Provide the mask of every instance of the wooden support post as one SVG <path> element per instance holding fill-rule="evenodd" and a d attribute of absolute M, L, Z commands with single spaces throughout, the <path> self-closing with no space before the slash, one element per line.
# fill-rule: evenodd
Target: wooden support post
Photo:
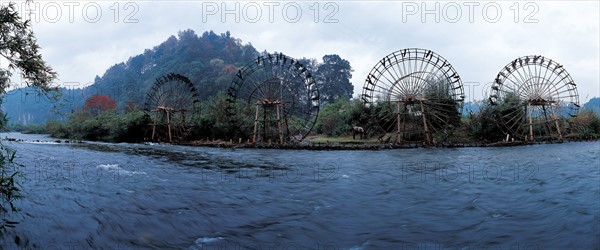
<path fill-rule="evenodd" d="M 265 107 L 264 102 L 262 107 L 263 109 L 262 132 L 262 140 L 264 143 L 267 137 L 268 139 L 269 145 L 271 142 L 272 137 L 268 136 L 268 130 L 269 125 L 267 121 L 267 108 L 269 107 Z"/>
<path fill-rule="evenodd" d="M 256 143 L 257 137 L 258 122 L 259 110 L 259 102 L 257 102 L 256 105 L 256 111 L 254 123 L 253 136 L 253 143 Z"/>
<path fill-rule="evenodd" d="M 398 139 L 402 136 L 401 133 L 401 121 L 400 105 L 401 107 L 400 102 L 402 101 L 398 100 L 396 104 L 397 112 L 397 131 L 396 135 L 395 144 L 398 144 L 399 140 L 401 140 L 402 139 Z"/>
<path fill-rule="evenodd" d="M 281 125 L 280 107 L 281 103 L 279 102 L 277 102 L 276 106 L 277 116 L 277 120 L 278 132 L 280 144 L 283 144 L 283 137 Z"/>
<path fill-rule="evenodd" d="M 151 140 L 154 141 L 155 131 L 156 133 L 157 118 L 158 120 L 157 115 L 157 111 L 158 110 L 154 111 L 154 117 L 152 132 Z"/>
<path fill-rule="evenodd" d="M 423 120 L 424 127 L 425 131 L 426 138 L 426 142 L 429 146 L 431 144 L 431 140 L 428 126 L 426 118 L 426 116 L 422 100 L 420 101 L 421 111 L 423 113 L 421 113 Z"/>
<path fill-rule="evenodd" d="M 404 135 L 407 135 L 406 131 L 408 130 L 406 128 L 407 124 L 406 117 L 408 117 L 408 113 L 402 121 L 402 132 L 403 130 L 401 137 L 401 143 L 403 143 L 404 139 Z M 404 113 L 405 111 L 406 113 L 407 107 L 406 109 L 406 105 L 403 110 L 403 115 Z"/>
<path fill-rule="evenodd" d="M 555 114 L 553 109 L 551 107 L 552 117 L 553 119 L 558 133 L 559 139 L 560 140 L 562 141 L 563 139 L 559 124 L 558 123 L 558 118 Z"/>
<path fill-rule="evenodd" d="M 171 124 L 171 117 L 170 117 L 171 115 L 169 111 L 168 110 L 164 111 L 167 113 L 167 120 L 168 132 L 169 142 L 172 142 Z"/>
<path fill-rule="evenodd" d="M 534 112 L 531 112 L 531 105 L 529 102 L 527 106 L 527 111 L 529 114 L 529 138 L 532 143 L 533 141 L 533 128 L 532 113 Z"/>

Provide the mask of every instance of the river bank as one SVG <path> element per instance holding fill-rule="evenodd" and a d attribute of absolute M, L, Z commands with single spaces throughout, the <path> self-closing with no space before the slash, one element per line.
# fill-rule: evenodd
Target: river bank
<path fill-rule="evenodd" d="M 341 142 L 337 141 L 327 142 L 309 142 L 305 141 L 297 143 L 286 143 L 282 144 L 274 143 L 234 143 L 231 139 L 230 141 L 216 140 L 206 140 L 185 142 L 165 143 L 143 142 L 147 144 L 169 144 L 185 146 L 225 148 L 240 148 L 263 149 L 277 149 L 300 150 L 377 150 L 398 149 L 421 148 L 455 148 L 478 147 L 507 147 L 531 145 L 542 144 L 551 144 L 577 142 L 598 141 L 598 137 L 591 139 L 574 139 L 547 141 L 528 142 L 526 141 L 519 141 L 479 142 L 449 143 L 439 143 L 430 145 L 422 143 L 406 143 L 402 144 L 386 143 L 380 143 L 353 141 L 349 141 Z M 86 143 L 86 141 L 80 140 L 59 139 L 51 140 L 27 140 L 11 137 L 0 138 L 0 141 L 31 143 L 58 144 L 77 144 Z"/>
<path fill-rule="evenodd" d="M 333 142 L 317 143 L 307 142 L 279 144 L 271 143 L 234 143 L 230 141 L 214 140 L 216 141 L 195 141 L 183 143 L 176 143 L 177 145 L 192 146 L 214 147 L 221 148 L 242 148 L 265 149 L 279 149 L 302 150 L 375 150 L 398 149 L 421 148 L 456 148 L 479 147 L 507 147 L 531 145 L 542 144 L 554 144 L 591 141 L 598 141 L 598 139 L 577 140 L 569 139 L 571 140 L 541 141 L 536 142 L 516 141 L 485 142 L 457 143 L 440 143 L 429 145 L 421 143 L 408 143 L 404 144 L 384 143 L 350 142 Z"/>

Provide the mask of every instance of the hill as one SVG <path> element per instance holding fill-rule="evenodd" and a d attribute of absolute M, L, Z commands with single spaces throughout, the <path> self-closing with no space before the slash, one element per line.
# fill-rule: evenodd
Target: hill
<path fill-rule="evenodd" d="M 212 31 L 208 31 L 199 36 L 192 30 L 179 31 L 177 36 L 170 36 L 167 40 L 151 49 L 147 49 L 141 54 L 130 57 L 127 61 L 118 63 L 112 66 L 101 76 L 96 76 L 93 84 L 82 89 L 59 89 L 60 101 L 51 102 L 51 98 L 37 96 L 37 91 L 30 88 L 19 89 L 10 91 L 3 97 L 2 110 L 6 113 L 10 123 L 25 124 L 41 124 L 51 119 L 65 119 L 65 116 L 82 107 L 86 99 L 96 94 L 105 95 L 116 101 L 118 109 L 123 110 L 130 102 L 142 106 L 147 92 L 155 82 L 158 77 L 171 73 L 178 73 L 186 76 L 194 83 L 199 90 L 200 100 L 206 100 L 228 89 L 238 69 L 253 61 L 261 54 L 249 43 L 243 44 L 241 40 L 233 37 L 228 32 L 218 35 Z M 352 71 L 349 62 L 336 55 L 324 55 L 322 64 L 315 59 L 299 58 L 301 62 L 313 70 L 313 76 L 321 90 L 322 100 L 332 101 L 339 96 L 346 96 L 351 97 L 353 88 L 350 80 Z"/>
<path fill-rule="evenodd" d="M 164 42 L 152 49 L 147 49 L 144 53 L 132 57 L 128 60 L 114 65 L 107 70 L 102 77 L 97 76 L 93 84 L 86 89 L 87 93 L 108 95 L 117 102 L 118 107 L 122 107 L 128 102 L 134 102 L 140 104 L 144 102 L 145 95 L 157 78 L 171 72 L 178 73 L 186 76 L 201 90 L 199 98 L 204 99 L 228 88 L 237 69 L 256 58 L 259 54 L 251 44 L 242 44 L 241 40 L 231 36 L 229 32 L 218 35 L 211 31 L 205 32 L 199 37 L 193 30 L 180 31 L 177 37 L 171 36 Z"/>
<path fill-rule="evenodd" d="M 55 92 L 49 93 L 44 93 L 32 87 L 27 87 L 9 91 L 2 97 L 1 104 L 2 113 L 6 114 L 10 124 L 11 123 L 26 125 L 35 124 L 42 124 L 49 120 L 66 120 L 66 114 L 72 113 L 78 107 L 83 106 L 83 89 L 72 89 L 60 88 Z"/>
<path fill-rule="evenodd" d="M 595 97 L 591 99 L 586 103 L 582 106 L 583 111 L 584 110 L 590 110 L 600 115 L 600 97 Z"/>

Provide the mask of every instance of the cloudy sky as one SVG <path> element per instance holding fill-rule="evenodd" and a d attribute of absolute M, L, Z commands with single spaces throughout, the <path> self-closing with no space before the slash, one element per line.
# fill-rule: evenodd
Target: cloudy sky
<path fill-rule="evenodd" d="M 563 64 L 577 84 L 581 103 L 600 94 L 600 52 L 599 3 L 595 1 L 543 1 L 527 2 L 519 1 L 475 2 L 427 1 L 423 2 L 377 1 L 345 1 L 341 2 L 315 1 L 224 1 L 98 1 L 94 2 L 48 1 L 39 0 L 27 6 L 20 1 L 16 2 L 23 13 L 29 13 L 44 57 L 60 75 L 59 84 L 65 86 L 84 86 L 91 83 L 96 75 L 102 75 L 107 68 L 157 45 L 181 30 L 192 29 L 199 34 L 209 30 L 219 33 L 230 32 L 245 43 L 249 42 L 260 51 L 281 52 L 293 57 L 321 58 L 326 54 L 338 54 L 349 61 L 354 69 L 352 81 L 355 87 L 355 95 L 360 94 L 365 78 L 372 67 L 384 56 L 400 49 L 413 47 L 430 49 L 447 59 L 461 76 L 468 100 L 482 99 L 500 69 L 516 58 L 527 55 L 543 55 Z"/>

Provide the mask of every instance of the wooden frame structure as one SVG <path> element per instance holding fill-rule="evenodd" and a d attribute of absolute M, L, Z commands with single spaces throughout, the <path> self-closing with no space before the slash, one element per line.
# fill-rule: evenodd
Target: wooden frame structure
<path fill-rule="evenodd" d="M 266 100 L 258 101 L 257 100 L 255 109 L 256 109 L 254 122 L 253 137 L 253 143 L 257 143 L 259 134 L 259 127 L 263 129 L 262 136 L 263 140 L 269 137 L 267 131 L 270 126 L 267 116 L 268 111 L 274 109 L 276 110 L 276 124 L 277 136 L 280 144 L 284 144 L 282 127 L 281 120 L 281 110 L 282 102 L 278 100 L 270 101 L 272 100 Z M 261 109 L 263 111 L 263 115 L 262 124 L 260 124 L 259 114 Z M 272 143 L 271 138 L 269 138 L 269 143 Z"/>

